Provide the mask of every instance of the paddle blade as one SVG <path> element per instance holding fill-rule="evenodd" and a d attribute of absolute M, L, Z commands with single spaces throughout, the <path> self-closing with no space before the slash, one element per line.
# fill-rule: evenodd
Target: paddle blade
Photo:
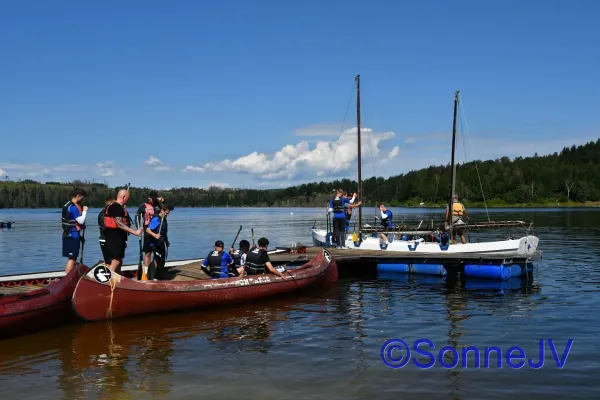
<path fill-rule="evenodd" d="M 142 276 L 141 280 L 143 281 L 147 281 L 148 279 L 147 273 L 148 269 L 148 267 L 147 266 L 143 266 L 142 272 Z"/>

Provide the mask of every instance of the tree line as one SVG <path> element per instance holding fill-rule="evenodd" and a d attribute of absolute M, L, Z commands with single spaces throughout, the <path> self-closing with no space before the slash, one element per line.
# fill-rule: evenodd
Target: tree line
<path fill-rule="evenodd" d="M 600 139 L 578 146 L 566 147 L 560 152 L 542 156 L 518 157 L 512 160 L 507 157 L 484 161 L 479 160 L 457 165 L 456 191 L 467 206 L 478 206 L 483 204 L 484 196 L 488 206 L 533 205 L 551 205 L 569 202 L 581 203 L 600 201 Z M 329 182 L 314 182 L 286 188 L 260 190 L 211 187 L 206 189 L 189 187 L 158 191 L 169 203 L 179 207 L 210 207 L 214 206 L 247 207 L 259 206 L 322 207 L 333 196 L 336 188 L 352 191 L 357 189 L 356 181 L 346 179 Z M 374 206 L 381 201 L 392 206 L 415 206 L 423 203 L 427 206 L 443 207 L 449 199 L 451 171 L 450 165 L 439 165 L 412 171 L 388 178 L 372 177 L 363 181 L 363 205 Z M 60 208 L 69 198 L 69 194 L 74 186 L 83 187 L 88 193 L 85 202 L 89 207 L 102 207 L 107 196 L 115 196 L 119 187 L 110 188 L 106 184 L 77 181 L 68 183 L 52 182 L 41 183 L 33 180 L 13 181 L 7 180 L 0 183 L 0 208 Z M 145 201 L 151 188 L 130 187 L 130 204 L 138 205 Z"/>

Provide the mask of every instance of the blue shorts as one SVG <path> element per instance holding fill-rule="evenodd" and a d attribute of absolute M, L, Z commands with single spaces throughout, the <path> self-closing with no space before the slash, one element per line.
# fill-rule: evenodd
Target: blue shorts
<path fill-rule="evenodd" d="M 63 257 L 73 258 L 77 258 L 79 254 L 80 248 L 80 238 L 74 239 L 70 237 L 68 237 L 63 239 L 63 248 L 62 246 Z"/>

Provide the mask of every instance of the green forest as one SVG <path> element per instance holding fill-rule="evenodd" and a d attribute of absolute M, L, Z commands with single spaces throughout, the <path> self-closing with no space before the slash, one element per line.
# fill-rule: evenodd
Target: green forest
<path fill-rule="evenodd" d="M 522 158 L 518 157 L 512 160 L 507 157 L 494 160 L 476 161 L 457 165 L 457 177 L 456 190 L 465 205 L 475 207 L 483 205 L 484 199 L 489 207 L 502 206 L 556 206 L 589 204 L 600 201 L 600 139 L 583 145 L 564 148 L 560 153 Z M 177 188 L 167 191 L 159 191 L 169 204 L 179 207 L 209 207 L 216 206 L 245 207 L 322 207 L 338 187 L 350 191 L 357 191 L 357 182 L 349 180 L 337 180 L 330 182 L 316 182 L 280 189 L 256 190 L 211 187 L 207 189 L 191 188 Z M 443 207 L 449 199 L 450 191 L 451 167 L 446 165 L 430 167 L 387 178 L 373 177 L 363 181 L 362 205 L 373 206 L 380 202 L 390 206 L 418 206 L 421 202 L 427 207 Z M 120 187 L 109 187 L 105 184 L 76 181 L 69 183 L 48 182 L 42 183 L 31 180 L 15 181 L 0 181 L 0 208 L 60 208 L 69 198 L 69 193 L 74 186 L 86 188 L 88 194 L 84 203 L 91 207 L 102 207 L 107 196 L 114 196 Z M 138 205 L 146 200 L 150 188 L 130 187 L 131 198 L 129 204 Z"/>

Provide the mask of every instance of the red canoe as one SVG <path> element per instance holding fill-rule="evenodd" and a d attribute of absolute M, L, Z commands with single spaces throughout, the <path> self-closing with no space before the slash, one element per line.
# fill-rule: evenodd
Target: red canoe
<path fill-rule="evenodd" d="M 272 274 L 216 279 L 198 279 L 183 281 L 174 280 L 168 281 L 140 281 L 127 278 L 111 271 L 104 265 L 96 266 L 80 279 L 72 298 L 73 309 L 78 316 L 84 320 L 91 321 L 175 310 L 189 309 L 247 301 L 282 294 L 322 283 L 331 283 L 337 281 L 338 277 L 337 265 L 330 253 L 323 249 L 311 260 L 305 264 L 295 268 L 288 268 L 289 274 L 284 272 L 285 279 Z"/>
<path fill-rule="evenodd" d="M 23 293 L 0 296 L 0 338 L 4 339 L 10 337 L 31 333 L 77 319 L 73 313 L 70 301 L 78 281 L 90 269 L 83 264 L 77 264 L 67 275 L 55 282 L 34 282 L 38 283 L 49 283 L 44 287 Z"/>

